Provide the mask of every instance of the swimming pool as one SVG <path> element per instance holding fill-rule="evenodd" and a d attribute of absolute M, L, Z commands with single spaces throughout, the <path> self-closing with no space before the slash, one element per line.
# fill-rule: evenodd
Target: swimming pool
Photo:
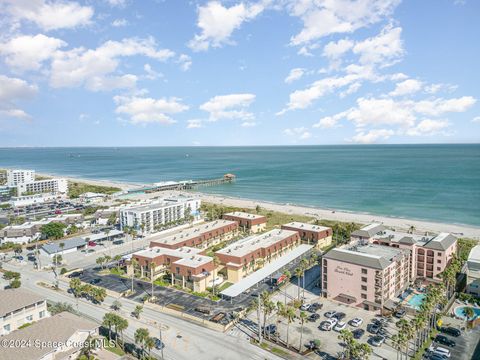
<path fill-rule="evenodd" d="M 426 295 L 424 294 L 415 294 L 406 302 L 410 305 L 409 306 L 417 310 L 419 310 L 422 303 Z"/>
<path fill-rule="evenodd" d="M 466 306 L 460 306 L 455 308 L 454 312 L 456 316 L 465 320 L 466 319 L 465 310 L 468 307 Z M 473 317 L 468 319 L 469 320 L 473 320 L 479 317 L 480 317 L 480 308 L 470 307 L 471 308 L 472 308 L 474 312 L 474 316 Z"/>

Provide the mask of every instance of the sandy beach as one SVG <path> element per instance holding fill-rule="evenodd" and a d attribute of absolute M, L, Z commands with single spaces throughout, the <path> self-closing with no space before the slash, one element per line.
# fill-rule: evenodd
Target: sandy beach
<path fill-rule="evenodd" d="M 249 208 L 254 208 L 258 205 L 266 209 L 287 213 L 305 215 L 314 217 L 321 219 L 367 224 L 373 222 L 380 222 L 387 226 L 392 227 L 398 230 L 407 230 L 413 225 L 417 232 L 431 232 L 435 233 L 444 232 L 449 232 L 459 237 L 465 237 L 480 240 L 480 227 L 467 225 L 449 224 L 430 221 L 399 218 L 361 213 L 345 212 L 347 211 L 325 209 L 289 204 L 284 204 L 231 197 L 194 192 L 204 201 L 238 207 Z M 119 187 L 123 190 L 136 187 L 140 187 L 145 184 L 119 182 L 104 180 L 96 180 L 61 176 L 71 181 L 77 181 L 87 183 L 94 185 Z M 159 192 L 139 197 L 157 197 L 163 194 Z M 60 177 L 60 175 L 44 174 L 37 174 L 43 176 Z"/>

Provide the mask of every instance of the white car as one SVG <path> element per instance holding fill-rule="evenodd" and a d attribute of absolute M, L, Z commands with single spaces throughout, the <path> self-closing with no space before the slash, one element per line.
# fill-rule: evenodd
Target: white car
<path fill-rule="evenodd" d="M 337 323 L 334 328 L 335 331 L 340 331 L 346 328 L 346 322 L 341 321 Z"/>
<path fill-rule="evenodd" d="M 363 319 L 359 318 L 355 318 L 351 320 L 350 324 L 354 327 L 358 327 L 363 323 Z"/>
<path fill-rule="evenodd" d="M 304 311 L 308 311 L 308 309 L 309 309 L 311 305 L 309 304 L 303 304 L 302 306 L 301 304 L 300 310 Z"/>
<path fill-rule="evenodd" d="M 328 331 L 332 330 L 337 323 L 337 320 L 333 318 L 324 321 L 320 324 L 320 328 L 323 330 Z"/>
<path fill-rule="evenodd" d="M 324 314 L 325 316 L 325 317 L 329 318 L 333 318 L 336 313 L 336 311 L 329 311 Z"/>

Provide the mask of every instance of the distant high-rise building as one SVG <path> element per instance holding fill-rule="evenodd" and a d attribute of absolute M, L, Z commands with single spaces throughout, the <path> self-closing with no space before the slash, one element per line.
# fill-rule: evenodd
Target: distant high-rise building
<path fill-rule="evenodd" d="M 7 170 L 7 186 L 11 187 L 15 187 L 21 184 L 30 183 L 35 181 L 35 170 L 28 170 L 15 169 L 11 170 Z"/>

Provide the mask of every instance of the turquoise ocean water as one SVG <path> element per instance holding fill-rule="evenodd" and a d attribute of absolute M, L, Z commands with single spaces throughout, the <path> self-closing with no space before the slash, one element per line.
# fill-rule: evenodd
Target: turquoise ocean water
<path fill-rule="evenodd" d="M 384 215 L 480 226 L 480 144 L 469 145 L 406 145 L 259 147 L 150 147 L 114 148 L 0 148 L 0 167 L 12 167 L 33 168 L 40 172 L 96 179 L 107 179 L 130 182 L 149 183 L 168 180 L 201 179 L 220 177 L 226 172 L 238 175 L 236 184 L 205 188 L 201 191 L 246 198 Z"/>

